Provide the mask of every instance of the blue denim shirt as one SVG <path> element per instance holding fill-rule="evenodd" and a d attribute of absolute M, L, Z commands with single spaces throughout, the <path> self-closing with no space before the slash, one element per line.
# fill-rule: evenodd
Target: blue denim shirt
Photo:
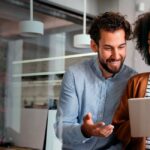
<path fill-rule="evenodd" d="M 63 79 L 61 90 L 59 103 L 56 120 L 56 135 L 62 137 L 64 150 L 93 150 L 100 149 L 104 150 L 107 149 L 111 149 L 118 150 L 113 146 L 109 148 L 105 148 L 108 146 L 113 144 L 113 134 L 107 138 L 101 137 L 92 137 L 87 139 L 82 135 L 81 130 L 81 126 L 84 116 L 90 111 L 93 117 L 93 121 L 96 122 L 102 121 L 106 124 L 111 124 L 113 115 L 116 108 L 122 95 L 126 85 L 129 78 L 137 72 L 130 68 L 125 65 L 123 65 L 119 73 L 115 74 L 113 77 L 106 79 L 102 76 L 102 72 L 100 71 L 98 62 L 96 58 L 89 60 L 84 62 L 70 67 L 66 72 Z M 62 135 L 59 134 L 62 127 Z M 121 147 L 117 149 L 121 149 Z"/>

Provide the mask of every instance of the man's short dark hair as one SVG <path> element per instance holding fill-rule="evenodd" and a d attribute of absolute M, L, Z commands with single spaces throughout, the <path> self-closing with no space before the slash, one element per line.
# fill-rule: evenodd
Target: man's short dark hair
<path fill-rule="evenodd" d="M 89 32 L 91 39 L 93 39 L 98 46 L 98 43 L 101 37 L 100 36 L 100 31 L 103 30 L 113 32 L 117 30 L 122 29 L 125 31 L 125 39 L 128 40 L 129 40 L 132 32 L 130 23 L 124 18 L 126 17 L 121 15 L 121 14 L 113 12 L 105 12 L 105 13 L 101 15 L 96 17 L 93 21 L 93 22 L 89 30 Z"/>
<path fill-rule="evenodd" d="M 135 40 L 136 38 L 136 48 L 142 56 L 142 57 L 145 61 L 146 64 L 150 65 L 150 55 L 148 49 L 148 35 L 150 31 L 150 12 L 146 13 L 145 13 L 138 16 L 138 18 L 135 23 L 135 26 L 133 36 Z"/>

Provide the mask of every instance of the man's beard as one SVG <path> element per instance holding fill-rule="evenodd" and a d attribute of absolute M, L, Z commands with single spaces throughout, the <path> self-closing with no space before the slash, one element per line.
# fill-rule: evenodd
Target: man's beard
<path fill-rule="evenodd" d="M 102 61 L 102 58 L 101 60 L 100 56 L 98 52 L 98 59 L 100 64 L 103 68 L 103 69 L 109 73 L 114 74 L 118 73 L 120 70 L 124 62 L 124 59 L 121 59 L 121 63 L 119 68 L 117 70 L 109 68 L 108 64 Z M 110 61 L 115 61 L 112 59 L 108 59 L 107 62 Z"/>

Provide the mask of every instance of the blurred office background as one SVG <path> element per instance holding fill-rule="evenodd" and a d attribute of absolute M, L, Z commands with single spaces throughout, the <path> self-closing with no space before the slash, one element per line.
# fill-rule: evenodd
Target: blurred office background
<path fill-rule="evenodd" d="M 33 18 L 44 23 L 44 33 L 42 36 L 32 37 L 26 37 L 22 36 L 19 26 L 20 22 L 24 20 L 28 20 L 30 17 L 30 0 L 2 0 L 0 3 L 0 146 L 10 147 L 11 145 L 24 148 L 35 149 L 42 150 L 44 142 L 47 150 L 59 150 L 61 147 L 61 143 L 56 138 L 54 134 L 53 124 L 55 121 L 55 117 L 61 82 L 66 69 L 71 65 L 92 57 L 96 54 L 91 51 L 90 48 L 75 48 L 73 45 L 73 36 L 82 32 L 83 28 L 83 10 L 84 0 L 33 0 Z M 138 15 L 145 12 L 150 11 L 150 0 L 87 0 L 86 16 L 87 30 L 93 18 L 97 15 L 107 11 L 116 11 L 126 15 L 128 20 L 133 23 Z M 135 45 L 133 41 L 128 42 L 126 64 L 132 67 L 139 72 L 149 71 L 150 69 L 135 50 Z"/>

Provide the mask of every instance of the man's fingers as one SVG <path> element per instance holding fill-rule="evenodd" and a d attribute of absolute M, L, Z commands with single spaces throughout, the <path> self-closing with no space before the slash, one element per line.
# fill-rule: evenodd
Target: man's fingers
<path fill-rule="evenodd" d="M 106 130 L 114 129 L 114 126 L 110 124 L 104 127 Z"/>
<path fill-rule="evenodd" d="M 104 137 L 108 137 L 113 131 L 114 127 L 113 125 L 106 125 L 108 126 L 103 126 L 105 127 L 101 128 L 101 133 Z"/>
<path fill-rule="evenodd" d="M 105 123 L 103 122 L 99 122 L 95 124 L 94 124 L 92 119 L 92 115 L 91 113 L 87 113 L 84 117 L 83 119 L 82 132 L 84 132 L 85 135 L 88 135 L 88 137 L 93 136 L 108 137 L 113 131 L 114 126 L 110 124 L 109 125 L 105 125 Z"/>
<path fill-rule="evenodd" d="M 108 130 L 111 129 L 115 128 L 114 127 L 113 125 L 109 124 L 110 125 L 105 125 L 105 123 L 104 122 L 100 122 L 94 125 L 98 126 L 97 127 Z"/>
<path fill-rule="evenodd" d="M 92 130 L 93 126 L 92 114 L 91 113 L 87 113 L 83 118 L 83 123 L 81 127 L 81 130 L 84 136 L 89 138 L 90 137 L 92 136 L 92 131 L 93 129 Z"/>
<path fill-rule="evenodd" d="M 103 122 L 99 122 L 95 124 L 95 126 L 100 127 L 104 127 L 105 125 L 105 123 Z"/>
<path fill-rule="evenodd" d="M 94 129 L 93 134 L 95 134 L 97 136 L 107 137 L 113 132 L 114 126 L 110 124 L 109 125 L 105 125 L 105 123 L 104 122 L 100 122 L 94 125 L 95 127 L 95 131 Z"/>
<path fill-rule="evenodd" d="M 86 115 L 88 119 L 92 119 L 92 115 L 89 111 L 89 113 L 86 114 L 88 115 Z"/>
<path fill-rule="evenodd" d="M 92 120 L 92 114 L 90 112 L 83 117 L 83 121 L 86 122 L 88 120 Z"/>
<path fill-rule="evenodd" d="M 108 137 L 113 131 L 114 130 L 108 130 L 104 132 L 103 135 L 104 137 Z"/>

